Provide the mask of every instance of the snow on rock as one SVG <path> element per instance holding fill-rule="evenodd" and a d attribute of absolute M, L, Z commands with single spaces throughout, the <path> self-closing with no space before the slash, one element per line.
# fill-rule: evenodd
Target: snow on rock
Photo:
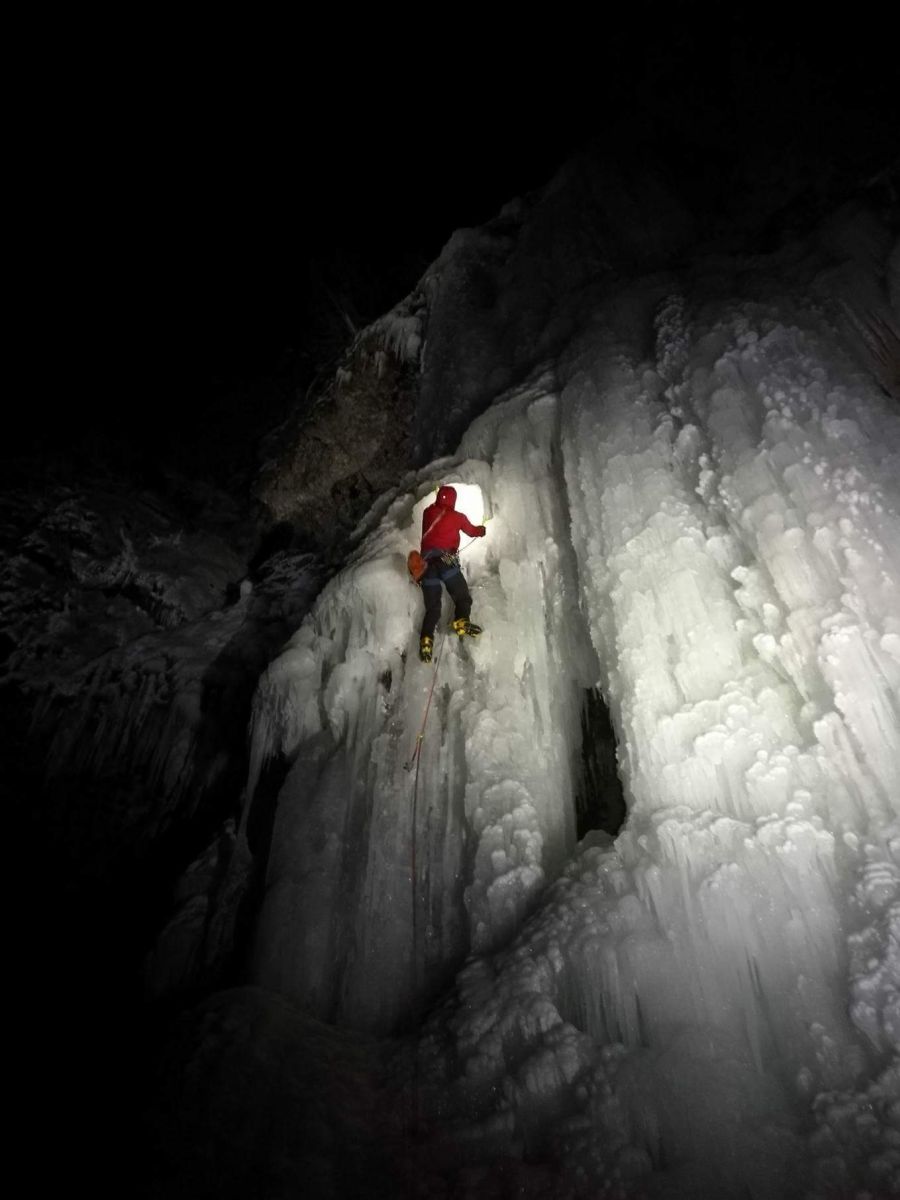
<path fill-rule="evenodd" d="M 456 230 L 407 298 L 355 336 L 326 382 L 318 381 L 283 425 L 266 439 L 265 462 L 255 492 L 274 520 L 293 522 L 320 545 L 330 538 L 339 549 L 356 523 L 403 474 L 455 449 L 470 423 L 510 387 L 563 350 L 578 322 L 581 288 L 594 286 L 614 269 L 627 270 L 670 256 L 691 237 L 692 221 L 661 169 L 650 157 L 628 172 L 588 151 L 564 165 L 550 186 L 507 204 L 498 216 L 479 227 Z M 595 219 L 585 221 L 584 212 L 596 209 Z"/>
<path fill-rule="evenodd" d="M 253 686 L 261 667 L 306 610 L 319 582 L 319 568 L 310 555 L 275 555 L 265 566 L 255 588 L 232 591 L 246 571 L 247 529 L 236 522 L 228 498 L 198 485 L 194 502 L 206 504 L 207 530 L 185 519 L 177 503 L 112 483 L 12 489 L 3 498 L 0 549 L 2 680 L 18 737 L 21 779 L 62 863 L 78 877 L 104 873 L 124 852 L 141 854 L 177 814 L 187 820 L 241 762 L 234 800 L 243 780 L 243 730 Z M 227 538 L 214 531 L 217 524 L 231 531 Z"/>
<path fill-rule="evenodd" d="M 156 997 L 175 994 L 215 977 L 222 960 L 227 958 L 233 945 L 235 904 L 221 904 L 223 893 L 230 889 L 223 888 L 220 881 L 227 878 L 231 884 L 238 874 L 237 865 L 242 868 L 236 890 L 241 892 L 247 883 L 249 864 L 236 841 L 234 819 L 228 819 L 215 839 L 196 860 L 189 865 L 176 886 L 173 898 L 177 910 L 159 936 L 152 951 L 147 957 L 144 969 L 145 984 L 150 995 Z"/>
<path fill-rule="evenodd" d="M 213 532 L 188 525 L 172 505 L 148 493 L 101 485 L 39 487 L 35 484 L 5 493 L 0 506 L 0 589 L 2 630 L 10 647 L 3 664 L 8 681 L 35 690 L 81 667 L 84 663 L 149 632 L 178 627 L 223 606 L 229 582 L 242 571 L 242 559 L 235 547 Z"/>

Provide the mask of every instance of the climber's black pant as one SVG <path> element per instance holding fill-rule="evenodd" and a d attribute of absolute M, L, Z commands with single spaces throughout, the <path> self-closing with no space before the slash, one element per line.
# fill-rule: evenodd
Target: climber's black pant
<path fill-rule="evenodd" d="M 472 604 L 471 594 L 456 557 L 449 556 L 430 558 L 428 569 L 420 582 L 425 603 L 425 613 L 421 629 L 421 636 L 433 637 L 440 617 L 442 604 L 442 582 L 455 604 L 455 618 L 466 618 L 470 615 Z"/>

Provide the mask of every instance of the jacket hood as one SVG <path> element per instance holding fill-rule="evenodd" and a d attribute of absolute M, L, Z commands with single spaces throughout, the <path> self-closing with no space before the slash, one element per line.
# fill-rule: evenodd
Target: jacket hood
<path fill-rule="evenodd" d="M 441 486 L 438 491 L 436 500 L 436 504 L 440 507 L 450 509 L 454 509 L 457 495 L 455 488 L 448 486 Z"/>

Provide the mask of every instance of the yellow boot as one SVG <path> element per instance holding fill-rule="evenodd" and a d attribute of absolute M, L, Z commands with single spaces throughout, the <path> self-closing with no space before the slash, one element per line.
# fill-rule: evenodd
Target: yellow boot
<path fill-rule="evenodd" d="M 482 627 L 472 623 L 468 618 L 457 618 L 452 623 L 451 629 L 461 638 L 467 636 L 474 638 L 478 637 L 483 632 Z"/>
<path fill-rule="evenodd" d="M 420 640 L 419 657 L 422 662 L 428 664 L 432 663 L 433 649 L 433 638 L 426 636 L 422 636 Z"/>

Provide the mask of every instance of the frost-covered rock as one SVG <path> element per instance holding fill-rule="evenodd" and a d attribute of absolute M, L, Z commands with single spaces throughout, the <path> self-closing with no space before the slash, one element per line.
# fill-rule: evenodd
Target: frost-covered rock
<path fill-rule="evenodd" d="M 73 876 L 101 878 L 127 853 L 142 855 L 174 819 L 190 820 L 210 797 L 231 790 L 231 806 L 236 805 L 245 773 L 243 734 L 251 693 L 260 669 L 301 616 L 318 586 L 319 570 L 311 555 L 274 555 L 254 588 L 238 587 L 247 574 L 252 531 L 228 496 L 204 492 L 205 523 L 184 516 L 186 506 L 147 492 L 133 492 L 111 478 L 99 484 L 11 487 L 3 496 L 2 584 L 3 694 L 10 717 L 5 730 L 10 746 L 17 745 L 16 809 L 25 829 L 32 822 Z"/>
<path fill-rule="evenodd" d="M 676 255 L 692 233 L 692 220 L 660 170 L 648 164 L 626 172 L 598 153 L 585 153 L 564 166 L 546 189 L 507 204 L 496 218 L 477 228 L 457 230 L 408 296 L 354 338 L 325 384 L 268 441 L 268 457 L 257 486 L 258 497 L 277 520 L 290 520 L 318 538 L 331 536 L 338 546 L 366 511 L 402 474 L 454 449 L 469 423 L 511 385 L 526 378 L 567 344 L 584 310 L 580 289 L 602 287 L 615 269 L 645 269 Z"/>

